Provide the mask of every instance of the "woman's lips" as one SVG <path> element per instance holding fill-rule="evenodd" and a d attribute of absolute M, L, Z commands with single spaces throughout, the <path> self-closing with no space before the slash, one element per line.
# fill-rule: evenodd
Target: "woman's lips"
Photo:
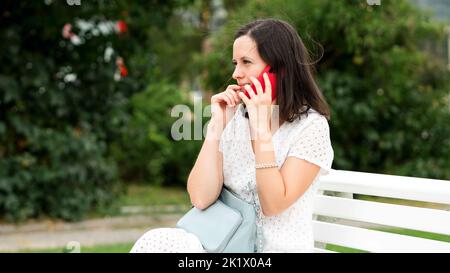
<path fill-rule="evenodd" d="M 248 83 L 244 83 L 246 84 L 240 84 L 238 85 L 242 88 L 240 89 L 243 89 L 245 85 L 251 85 Z"/>

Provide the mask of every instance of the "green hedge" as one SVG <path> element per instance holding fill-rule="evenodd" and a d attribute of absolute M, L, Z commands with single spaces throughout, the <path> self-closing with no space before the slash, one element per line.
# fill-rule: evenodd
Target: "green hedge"
<path fill-rule="evenodd" d="M 22 220 L 33 217 L 47 216 L 71 220 L 80 220 L 91 210 L 101 208 L 111 203 L 120 191 L 117 165 L 111 154 L 111 144 L 122 136 L 130 116 L 129 98 L 156 80 L 152 76 L 158 69 L 154 63 L 156 55 L 151 44 L 159 38 L 153 37 L 150 28 L 159 28 L 162 33 L 174 9 L 190 1 L 82 1 L 80 6 L 70 6 L 64 1 L 7 1 L 0 9 L 2 15 L 0 33 L 0 61 L 2 65 L 0 72 L 0 217 L 9 220 Z M 118 78 L 119 66 L 116 61 L 120 56 L 123 60 L 127 71 L 122 71 L 122 76 Z M 79 42 L 71 39 L 63 29 L 71 24 L 71 33 L 79 36 Z M 116 25 L 121 20 L 128 27 L 123 32 L 116 31 Z M 112 25 L 109 32 L 102 31 Z"/>
<path fill-rule="evenodd" d="M 146 183 L 156 185 L 173 185 L 184 186 L 188 175 L 197 157 L 202 141 L 184 140 L 177 141 L 173 140 L 171 134 L 172 124 L 181 117 L 171 117 L 171 109 L 178 104 L 188 107 L 193 112 L 193 105 L 185 95 L 189 93 L 176 85 L 166 81 L 162 81 L 150 85 L 142 92 L 136 94 L 130 99 L 131 114 L 120 138 L 113 142 L 112 146 L 113 156 L 120 166 L 119 172 L 124 181 Z"/>
<path fill-rule="evenodd" d="M 77 132 L 69 127 L 62 131 L 49 128 L 44 129 L 27 124 L 24 128 L 23 135 L 28 141 L 26 151 L 0 161 L 0 214 L 4 216 L 6 220 L 19 220 L 46 215 L 51 217 L 69 220 L 78 220 L 83 218 L 88 210 L 94 207 L 105 207 L 113 201 L 117 192 L 116 164 L 105 159 L 106 146 L 104 142 L 98 140 L 94 134 Z"/>

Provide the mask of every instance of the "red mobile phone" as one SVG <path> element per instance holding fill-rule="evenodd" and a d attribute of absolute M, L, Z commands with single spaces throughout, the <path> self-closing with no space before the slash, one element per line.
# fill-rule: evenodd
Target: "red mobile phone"
<path fill-rule="evenodd" d="M 260 75 L 257 78 L 261 85 L 264 93 L 265 91 L 265 81 L 263 75 L 266 72 L 268 75 L 272 90 L 272 101 L 274 101 L 276 97 L 276 74 L 270 72 L 271 68 L 270 65 L 267 65 Z M 249 95 L 247 90 L 245 89 L 244 88 L 244 93 L 250 100 L 250 95 Z M 255 93 L 256 95 L 256 89 L 253 83 L 250 86 Z"/>

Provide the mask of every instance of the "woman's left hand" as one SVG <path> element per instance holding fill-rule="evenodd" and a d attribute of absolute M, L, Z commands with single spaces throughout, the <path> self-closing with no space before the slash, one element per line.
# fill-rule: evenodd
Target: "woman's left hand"
<path fill-rule="evenodd" d="M 250 100 L 243 92 L 239 92 L 238 94 L 246 105 L 246 107 L 249 115 L 250 131 L 251 129 L 252 139 L 266 135 L 271 132 L 270 125 L 272 114 L 272 90 L 270 81 L 266 72 L 263 75 L 265 86 L 265 91 L 264 93 L 260 82 L 254 77 L 250 77 L 251 80 L 256 88 L 256 95 L 253 90 L 248 84 L 244 87 L 247 91 L 250 97 Z"/>

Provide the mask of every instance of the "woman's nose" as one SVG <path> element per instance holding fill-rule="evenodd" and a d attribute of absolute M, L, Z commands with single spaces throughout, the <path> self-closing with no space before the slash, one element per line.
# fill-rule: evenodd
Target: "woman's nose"
<path fill-rule="evenodd" d="M 236 67 L 232 75 L 233 79 L 237 80 L 243 78 L 244 76 L 242 71 L 236 66 Z"/>

